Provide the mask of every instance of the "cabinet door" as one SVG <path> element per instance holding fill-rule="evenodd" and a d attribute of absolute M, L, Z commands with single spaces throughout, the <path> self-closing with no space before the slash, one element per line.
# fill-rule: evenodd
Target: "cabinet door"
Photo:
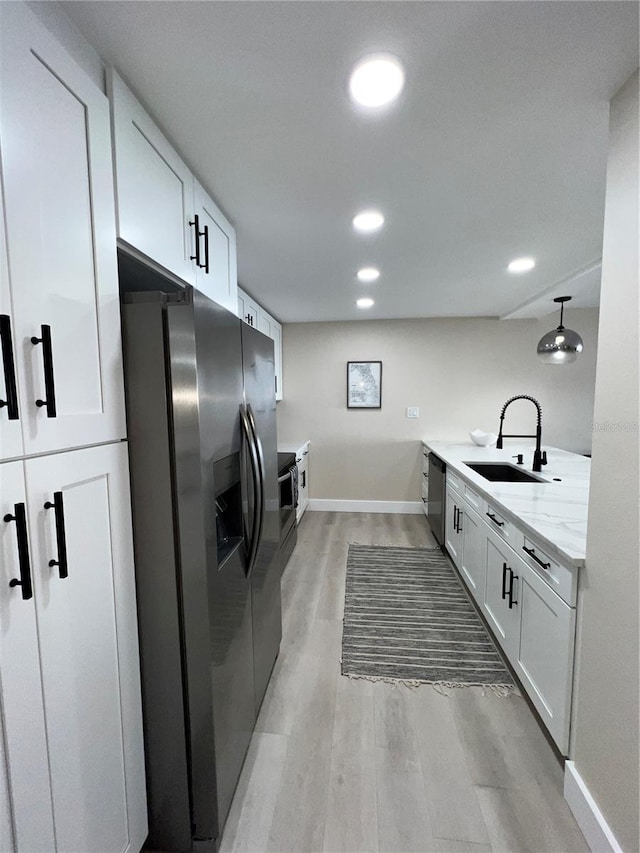
<path fill-rule="evenodd" d="M 199 290 L 215 302 L 236 314 L 238 305 L 237 280 L 236 238 L 234 229 L 223 214 L 197 181 L 194 181 L 194 208 L 198 218 L 198 228 L 200 233 L 198 253 L 200 262 L 196 274 L 196 284 Z"/>
<path fill-rule="evenodd" d="M 238 287 L 238 316 L 249 325 L 255 328 L 258 328 L 259 309 L 257 304 L 251 299 L 252 298 Z"/>
<path fill-rule="evenodd" d="M 21 425 L 22 408 L 17 383 L 16 360 L 17 356 L 11 299 L 8 260 L 5 235 L 4 202 L 0 192 L 0 399 L 3 403 L 0 409 L 0 458 L 7 459 L 21 456 L 23 452 Z"/>
<path fill-rule="evenodd" d="M 282 327 L 280 323 L 267 312 L 262 307 L 258 306 L 258 329 L 272 339 L 274 343 L 275 381 L 275 393 L 276 401 L 282 400 L 283 396 L 282 379 Z"/>
<path fill-rule="evenodd" d="M 191 256 L 195 254 L 193 215 L 193 175 L 147 113 L 118 75 L 111 69 L 108 74 L 108 85 L 112 108 L 115 160 L 118 230 L 118 237 L 188 283 L 196 285 L 196 266 Z"/>
<path fill-rule="evenodd" d="M 460 571 L 469 589 L 479 605 L 482 605 L 486 572 L 486 550 L 485 546 L 486 532 L 486 527 L 479 515 L 463 501 L 462 508 L 462 550 Z"/>
<path fill-rule="evenodd" d="M 562 753 L 568 755 L 575 626 L 575 610 L 569 606 L 532 570 L 523 561 L 518 559 L 517 573 L 520 577 L 518 600 L 520 615 L 519 643 L 516 657 L 513 661 L 516 670 L 536 708 Z"/>
<path fill-rule="evenodd" d="M 518 571 L 513 568 L 516 557 L 508 546 L 504 545 L 496 534 L 485 527 L 486 533 L 485 541 L 486 553 L 486 579 L 483 600 L 483 610 L 493 632 L 509 659 L 513 662 L 517 651 L 517 638 L 520 613 L 516 603 L 519 589 Z M 512 607 L 509 606 L 509 592 L 510 588 Z M 512 588 L 512 573 L 514 576 Z"/>
<path fill-rule="evenodd" d="M 0 658 L 2 710 L 7 766 L 10 783 L 13 842 L 18 853 L 51 853 L 55 848 L 43 701 L 41 685 L 35 597 L 29 595 L 28 587 L 9 584 L 13 579 L 32 579 L 35 566 L 28 540 L 21 554 L 18 547 L 18 535 L 24 539 L 25 529 L 21 520 L 4 520 L 7 515 L 16 516 L 26 512 L 26 499 L 22 461 L 0 464 Z M 77 814 L 77 809 L 72 807 L 71 812 Z"/>
<path fill-rule="evenodd" d="M 275 359 L 276 401 L 283 400 L 283 367 L 282 344 L 282 328 L 281 324 L 272 318 L 271 327 L 271 336 L 274 342 L 274 353 Z"/>
<path fill-rule="evenodd" d="M 298 468 L 298 498 L 297 521 L 299 521 L 307 508 L 309 500 L 309 483 L 308 470 L 309 444 L 307 441 L 296 454 L 296 460 Z"/>
<path fill-rule="evenodd" d="M 25 461 L 33 569 L 56 842 L 59 851 L 119 851 L 140 849 L 146 834 L 146 815 L 138 647 L 126 444 L 118 443 Z"/>
<path fill-rule="evenodd" d="M 16 354 L 21 391 L 21 410 L 25 453 L 30 454 L 107 441 L 125 436 L 124 403 L 108 101 L 84 72 L 76 65 L 22 3 L 2 3 L 2 96 L 0 108 L 5 206 Z M 31 342 L 45 337 L 48 326 L 52 345 Z"/>
<path fill-rule="evenodd" d="M 459 524 L 458 519 L 459 506 L 458 508 L 459 499 L 451 489 L 447 486 L 446 495 L 445 522 L 445 544 L 448 552 L 455 565 L 459 568 L 461 561 L 461 551 L 462 539 L 458 529 Z"/>

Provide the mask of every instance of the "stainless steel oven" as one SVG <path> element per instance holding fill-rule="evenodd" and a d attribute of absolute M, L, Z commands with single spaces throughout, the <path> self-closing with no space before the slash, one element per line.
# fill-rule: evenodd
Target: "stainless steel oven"
<path fill-rule="evenodd" d="M 297 539 L 296 511 L 298 502 L 298 469 L 296 463 L 295 453 L 278 453 L 278 479 L 280 523 L 280 571 L 283 572 L 294 549 Z"/>

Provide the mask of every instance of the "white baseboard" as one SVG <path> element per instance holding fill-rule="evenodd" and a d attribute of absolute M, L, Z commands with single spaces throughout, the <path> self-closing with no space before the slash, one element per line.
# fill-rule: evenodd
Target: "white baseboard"
<path fill-rule="evenodd" d="M 578 772 L 573 761 L 565 761 L 564 796 L 590 848 L 593 853 L 623 853 L 622 849 L 616 840 L 614 835 L 582 778 Z"/>
<path fill-rule="evenodd" d="M 314 511 L 369 513 L 421 514 L 423 513 L 423 505 L 421 501 L 382 501 L 360 500 L 318 499 L 310 499 L 308 509 Z"/>

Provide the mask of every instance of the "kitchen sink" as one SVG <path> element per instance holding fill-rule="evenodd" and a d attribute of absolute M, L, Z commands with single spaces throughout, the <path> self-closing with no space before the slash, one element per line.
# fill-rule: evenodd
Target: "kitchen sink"
<path fill-rule="evenodd" d="M 507 463 L 479 462 L 465 462 L 463 463 L 489 481 L 500 482 L 516 482 L 521 483 L 530 482 L 534 483 L 539 482 L 546 483 L 547 481 L 541 477 L 513 464 Z"/>

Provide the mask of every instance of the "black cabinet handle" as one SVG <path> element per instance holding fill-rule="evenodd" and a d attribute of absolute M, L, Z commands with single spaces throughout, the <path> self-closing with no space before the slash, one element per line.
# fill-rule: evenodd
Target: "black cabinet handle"
<path fill-rule="evenodd" d="M 517 600 L 514 600 L 513 596 L 514 588 L 514 581 L 518 580 L 519 576 L 515 575 L 513 571 L 509 567 L 510 577 L 510 584 L 508 593 L 509 601 L 508 603 L 509 609 L 513 609 L 514 604 L 518 604 Z"/>
<path fill-rule="evenodd" d="M 7 315 L 0 315 L 0 338 L 6 394 L 7 400 L 0 400 L 0 408 L 7 407 L 8 420 L 15 420 L 19 419 L 17 388 L 13 346 L 10 317 Z"/>
<path fill-rule="evenodd" d="M 306 488 L 306 470 L 302 472 L 302 487 L 303 489 Z"/>
<path fill-rule="evenodd" d="M 14 505 L 14 514 L 5 514 L 3 519 L 5 523 L 16 521 L 18 553 L 19 561 L 20 579 L 10 579 L 9 586 L 13 588 L 20 585 L 22 600 L 29 600 L 33 597 L 27 530 L 25 503 L 18 503 Z"/>
<path fill-rule="evenodd" d="M 456 532 L 461 534 L 462 530 L 462 522 L 463 512 L 458 508 L 457 520 L 456 527 Z"/>
<path fill-rule="evenodd" d="M 457 515 L 458 509 L 456 505 L 454 503 L 453 510 L 453 527 L 455 532 L 457 532 Z"/>
<path fill-rule="evenodd" d="M 507 592 L 506 589 L 506 572 L 511 570 L 508 567 L 506 562 L 503 563 L 502 584 L 502 600 L 505 600 Z"/>
<path fill-rule="evenodd" d="M 48 501 L 44 504 L 44 509 L 49 509 L 53 508 L 55 513 L 56 532 L 58 555 L 58 560 L 51 559 L 48 563 L 49 567 L 59 566 L 59 577 L 63 579 L 68 577 L 68 570 L 66 540 L 65 522 L 64 515 L 63 494 L 60 490 L 54 493 L 54 502 Z"/>
<path fill-rule="evenodd" d="M 55 390 L 51 333 L 51 327 L 48 325 L 41 325 L 41 337 L 31 337 L 31 343 L 34 345 L 42 344 L 43 348 L 43 362 L 46 400 L 36 399 L 36 406 L 42 407 L 46 406 L 47 417 L 50 418 L 56 417 L 56 407 Z"/>
<path fill-rule="evenodd" d="M 535 550 L 532 548 L 530 549 L 523 545 L 523 550 L 541 567 L 546 570 L 549 570 L 551 566 L 551 562 L 544 562 L 535 554 Z"/>
<path fill-rule="evenodd" d="M 498 520 L 496 516 L 492 513 L 490 512 L 486 512 L 486 515 L 497 525 L 501 527 L 504 526 L 504 522 Z"/>
<path fill-rule="evenodd" d="M 205 253 L 205 262 L 203 266 L 206 274 L 209 274 L 209 242 L 208 238 L 209 234 L 209 230 L 208 225 L 205 225 L 204 230 L 202 233 L 204 237 Z"/>
<path fill-rule="evenodd" d="M 200 237 L 201 235 L 199 229 L 199 216 L 195 213 L 194 219 L 189 221 L 189 226 L 195 227 L 195 234 L 194 238 L 195 242 L 195 254 L 190 256 L 190 260 L 195 260 L 197 266 L 201 268 L 200 259 Z"/>

